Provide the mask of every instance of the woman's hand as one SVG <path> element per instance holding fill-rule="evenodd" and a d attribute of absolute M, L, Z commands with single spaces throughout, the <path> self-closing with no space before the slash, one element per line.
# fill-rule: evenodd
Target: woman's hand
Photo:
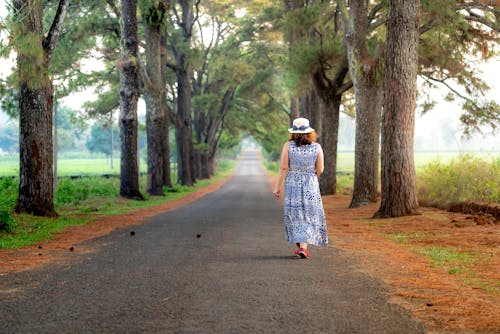
<path fill-rule="evenodd" d="M 280 196 L 280 189 L 276 189 L 276 187 L 273 192 L 273 195 L 277 198 L 281 197 Z"/>

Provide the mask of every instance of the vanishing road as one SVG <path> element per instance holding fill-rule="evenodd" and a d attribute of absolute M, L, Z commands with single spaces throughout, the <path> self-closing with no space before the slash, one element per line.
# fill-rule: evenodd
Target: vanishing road
<path fill-rule="evenodd" d="M 356 261 L 331 245 L 327 248 L 311 248 L 311 260 L 295 259 L 292 254 L 293 248 L 284 239 L 281 203 L 273 198 L 270 185 L 256 153 L 248 150 L 239 163 L 234 177 L 219 190 L 179 209 L 156 216 L 143 224 L 117 230 L 105 236 L 87 242 L 79 246 L 94 249 L 91 253 L 68 252 L 68 260 L 63 263 L 48 265 L 40 269 L 0 276 L 0 333 L 398 333 L 425 333 L 425 327 L 411 318 L 404 309 L 389 303 L 383 287 L 379 282 L 356 270 Z"/>

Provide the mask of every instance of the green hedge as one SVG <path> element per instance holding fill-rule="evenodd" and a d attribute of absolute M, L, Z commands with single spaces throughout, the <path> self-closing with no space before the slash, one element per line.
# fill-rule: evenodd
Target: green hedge
<path fill-rule="evenodd" d="M 476 157 L 471 155 L 462 155 L 446 164 L 439 162 L 432 162 L 427 165 L 418 171 L 417 182 L 418 197 L 422 199 L 442 202 L 447 203 L 461 201 L 470 201 L 479 202 L 500 203 L 500 157 L 496 157 L 488 161 L 483 158 Z"/>

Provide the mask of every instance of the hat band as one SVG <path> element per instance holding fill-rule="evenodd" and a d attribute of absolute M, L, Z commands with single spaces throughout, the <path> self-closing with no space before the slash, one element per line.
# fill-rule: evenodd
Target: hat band
<path fill-rule="evenodd" d="M 306 127 L 305 125 L 298 127 L 297 128 L 294 124 L 292 128 L 294 132 L 295 131 L 304 131 L 309 128 L 311 127 L 308 126 Z"/>

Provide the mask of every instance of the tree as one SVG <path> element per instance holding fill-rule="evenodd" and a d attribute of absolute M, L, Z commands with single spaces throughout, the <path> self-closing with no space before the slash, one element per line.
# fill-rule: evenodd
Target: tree
<path fill-rule="evenodd" d="M 29 1 L 15 0 L 13 4 L 15 23 L 14 33 L 16 37 L 17 65 L 19 84 L 20 136 L 20 176 L 19 193 L 15 211 L 19 213 L 28 213 L 40 216 L 57 217 L 54 206 L 53 179 L 52 169 L 53 165 L 52 128 L 52 108 L 54 91 L 52 81 L 49 75 L 49 67 L 52 55 L 61 32 L 62 26 L 69 4 L 69 0 L 61 0 L 49 30 L 44 32 L 43 21 L 43 10 L 42 1 Z"/>
<path fill-rule="evenodd" d="M 181 14 L 175 4 L 173 7 L 175 22 L 171 22 L 172 28 L 175 24 L 179 29 L 178 34 L 176 39 L 172 39 L 170 45 L 176 63 L 169 66 L 175 71 L 177 79 L 177 108 L 175 116 L 173 117 L 176 130 L 176 139 L 178 154 L 178 182 L 183 185 L 190 186 L 194 185 L 195 177 L 192 166 L 194 161 L 192 135 L 191 96 L 191 88 L 192 66 L 190 59 L 191 44 L 193 28 L 196 19 L 193 10 L 194 6 L 198 12 L 199 0 L 195 4 L 193 0 L 178 0 L 180 7 Z"/>
<path fill-rule="evenodd" d="M 115 127 L 112 126 L 112 123 L 104 121 L 99 121 L 94 124 L 91 128 L 91 132 L 86 144 L 87 149 L 91 152 L 98 153 L 103 153 L 107 156 L 112 158 L 113 151 L 114 147 L 113 138 L 118 138 L 119 134 L 119 130 Z"/>
<path fill-rule="evenodd" d="M 161 54 L 166 42 L 164 38 L 167 23 L 168 7 L 168 1 L 151 1 L 141 0 L 141 9 L 145 33 L 145 54 L 146 62 L 144 71 L 142 71 L 142 79 L 144 83 L 144 91 L 146 106 L 147 155 L 148 174 L 147 183 L 147 192 L 152 195 L 163 195 L 163 187 L 165 179 L 164 174 L 168 172 L 163 169 L 170 166 L 168 152 L 164 152 L 165 147 L 163 143 L 168 142 L 168 130 L 166 110 L 166 84 L 163 79 Z M 164 159 L 168 159 L 168 164 L 164 164 Z M 170 175 L 166 183 L 170 183 Z"/>
<path fill-rule="evenodd" d="M 121 0 L 121 5 L 123 52 L 122 56 L 118 61 L 118 65 L 120 72 L 120 130 L 121 148 L 120 181 L 120 196 L 131 199 L 144 200 L 139 188 L 139 170 L 137 149 L 138 143 L 138 130 L 137 103 L 139 95 L 139 72 L 138 55 L 137 18 L 136 16 L 137 6 L 136 0 Z"/>
<path fill-rule="evenodd" d="M 319 140 L 323 147 L 325 159 L 325 170 L 319 181 L 322 195 L 335 194 L 336 190 L 336 169 L 339 115 L 343 94 L 352 87 L 352 83 L 349 79 L 349 70 L 347 56 L 343 46 L 343 40 L 340 27 L 335 16 L 330 11 L 330 4 L 319 2 L 315 2 L 299 10 L 287 14 L 287 21 L 294 26 L 300 26 L 303 31 L 299 36 L 303 36 L 300 40 L 296 40 L 293 44 L 287 71 L 291 77 L 296 87 L 304 86 L 303 89 L 309 96 L 311 84 L 320 100 L 319 106 L 321 118 L 319 133 Z"/>
<path fill-rule="evenodd" d="M 369 0 L 351 1 L 348 10 L 344 0 L 340 0 L 339 4 L 349 64 L 350 74 L 355 94 L 356 121 L 354 186 L 352 200 L 349 207 L 353 208 L 365 205 L 371 202 L 376 202 L 378 193 L 378 175 L 379 141 L 383 96 L 382 86 L 381 45 L 377 40 L 378 34 L 368 34 L 373 28 L 369 25 L 378 26 L 378 22 L 372 23 L 377 13 L 383 6 L 379 4 L 375 6 L 369 11 Z"/>
<path fill-rule="evenodd" d="M 390 9 L 385 53 L 384 94 L 384 111 L 382 121 L 382 153 L 381 157 L 382 165 L 382 198 L 380 208 L 374 215 L 379 218 L 394 217 L 417 214 L 418 206 L 415 185 L 414 151 L 413 152 L 417 85 L 419 22 L 420 1 L 391 0 L 389 5 Z"/>

